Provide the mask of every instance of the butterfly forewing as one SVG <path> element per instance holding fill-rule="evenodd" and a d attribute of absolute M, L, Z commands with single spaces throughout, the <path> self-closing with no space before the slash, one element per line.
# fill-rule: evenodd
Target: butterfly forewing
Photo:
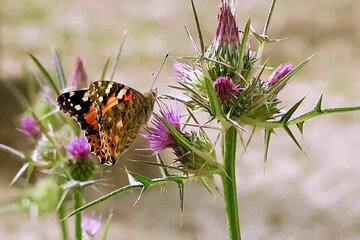
<path fill-rule="evenodd" d="M 117 159 L 126 151 L 137 136 L 141 127 L 146 123 L 152 111 L 156 93 L 152 91 L 144 95 L 137 91 L 131 88 L 119 83 L 111 81 L 96 81 L 91 84 L 88 90 L 82 90 L 64 93 L 58 97 L 58 103 L 62 111 L 75 118 L 83 129 L 90 145 L 93 153 L 98 156 L 103 164 L 114 165 Z"/>

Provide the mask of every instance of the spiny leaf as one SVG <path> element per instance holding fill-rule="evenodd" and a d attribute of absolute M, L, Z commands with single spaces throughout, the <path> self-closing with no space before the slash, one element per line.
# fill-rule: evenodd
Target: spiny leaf
<path fill-rule="evenodd" d="M 151 185 L 152 182 L 151 179 L 148 178 L 142 175 L 128 171 L 126 171 L 128 175 L 132 177 L 135 181 L 135 182 L 132 183 L 130 182 L 131 185 L 137 185 L 137 183 L 136 182 L 140 183 L 146 188 Z"/>
<path fill-rule="evenodd" d="M 126 192 L 137 189 L 142 188 L 143 188 L 143 185 L 139 183 L 138 185 L 127 185 L 109 193 L 84 205 L 77 209 L 76 209 L 68 215 L 63 219 L 61 220 L 65 220 L 78 213 L 84 210 L 100 203 L 111 198 Z M 150 187 L 158 185 L 165 184 L 172 182 L 180 183 L 186 181 L 184 180 L 189 180 L 193 179 L 192 177 L 176 176 L 168 176 L 170 177 L 163 178 L 151 179 L 152 183 Z"/>
<path fill-rule="evenodd" d="M 200 43 L 200 48 L 202 55 L 204 55 L 205 49 L 205 47 L 202 34 L 200 24 L 196 10 L 194 3 L 194 2 L 195 1 L 191 0 L 191 3 L 194 16 L 195 20 L 198 33 L 198 35 Z"/>
<path fill-rule="evenodd" d="M 0 151 L 2 151 L 11 155 L 17 158 L 26 162 L 31 163 L 32 161 L 31 157 L 30 157 L 15 149 L 6 145 L 2 144 L 0 144 Z"/>
<path fill-rule="evenodd" d="M 48 83 L 53 89 L 56 93 L 57 94 L 59 95 L 60 93 L 59 89 L 57 85 L 54 81 L 51 76 L 48 72 L 43 66 L 40 62 L 32 53 L 28 52 L 28 54 L 34 63 L 43 75 L 47 81 Z"/>
<path fill-rule="evenodd" d="M 217 198 L 215 194 L 213 192 L 211 188 L 208 183 L 207 179 L 204 177 L 199 177 L 198 179 L 205 189 L 215 198 Z"/>
<path fill-rule="evenodd" d="M 184 184 L 182 182 L 178 182 L 178 187 L 180 199 L 180 206 L 181 214 L 183 214 L 184 210 Z"/>
<path fill-rule="evenodd" d="M 303 131 L 304 121 L 301 122 L 296 124 L 301 134 L 302 135 L 303 135 Z"/>
<path fill-rule="evenodd" d="M 271 18 L 273 13 L 276 2 L 276 0 L 272 0 L 272 2 L 267 16 L 264 27 L 263 31 L 263 35 L 267 35 L 269 25 L 270 25 Z"/>
<path fill-rule="evenodd" d="M 269 146 L 270 142 L 270 138 L 273 131 L 273 129 L 265 129 L 264 140 L 265 147 L 264 156 L 264 164 L 266 164 L 268 155 Z"/>
<path fill-rule="evenodd" d="M 302 152 L 303 150 L 301 146 L 298 142 L 294 135 L 293 134 L 290 129 L 287 125 L 284 125 L 283 127 L 284 129 L 290 137 L 295 143 L 299 148 Z"/>
<path fill-rule="evenodd" d="M 122 50 L 126 37 L 127 30 L 126 32 L 126 29 L 123 33 L 122 37 L 120 41 L 120 44 L 118 48 L 114 59 L 113 62 L 110 78 L 111 81 L 113 81 L 113 77 L 114 77 L 119 60 Z"/>
<path fill-rule="evenodd" d="M 20 177 L 28 168 L 30 165 L 30 163 L 28 162 L 24 164 L 23 165 L 12 180 L 9 185 L 12 186 Z"/>
<path fill-rule="evenodd" d="M 304 96 L 300 101 L 299 101 L 290 109 L 283 115 L 280 121 L 281 122 L 284 124 L 287 124 L 289 120 L 294 113 L 301 104 L 305 98 Z"/>
<path fill-rule="evenodd" d="M 70 189 L 66 189 L 64 190 L 63 191 L 63 192 L 60 198 L 56 208 L 56 212 L 58 212 L 61 207 L 63 204 L 63 203 L 67 196 L 70 191 Z"/>
<path fill-rule="evenodd" d="M 105 80 L 106 75 L 107 71 L 111 58 L 109 57 L 108 57 L 103 68 L 102 73 L 100 79 L 101 80 Z M 110 80 L 112 80 L 111 78 Z"/>
<path fill-rule="evenodd" d="M 322 93 L 314 109 L 315 112 L 320 113 L 322 112 L 322 105 L 323 93 Z"/>
<path fill-rule="evenodd" d="M 110 226 L 111 220 L 113 216 L 113 211 L 111 211 L 108 216 L 105 224 L 103 230 L 104 228 L 101 238 L 101 240 L 107 240 L 108 238 L 108 234 Z"/>
<path fill-rule="evenodd" d="M 196 43 L 189 30 L 185 24 L 184 23 L 184 27 L 190 39 L 192 45 L 196 54 L 196 55 L 200 55 L 200 52 Z"/>
<path fill-rule="evenodd" d="M 251 24 L 251 20 L 250 18 L 248 19 L 243 32 L 242 34 L 242 38 L 241 43 L 239 50 L 239 56 L 237 65 L 237 69 L 240 69 L 238 68 L 242 67 L 243 56 L 246 48 L 246 44 L 248 40 L 249 33 Z"/>
<path fill-rule="evenodd" d="M 61 89 L 64 89 L 66 85 L 66 82 L 64 73 L 62 65 L 60 59 L 59 55 L 55 47 L 53 47 L 52 50 L 53 54 L 54 62 L 56 69 L 57 74 Z"/>

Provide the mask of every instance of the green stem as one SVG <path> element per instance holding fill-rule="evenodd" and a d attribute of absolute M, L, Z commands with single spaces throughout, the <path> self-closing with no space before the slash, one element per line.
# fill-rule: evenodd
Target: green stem
<path fill-rule="evenodd" d="M 66 221 L 62 221 L 62 220 L 66 215 L 65 216 L 65 211 L 64 202 L 60 208 L 59 207 L 58 214 L 59 222 L 61 230 L 62 240 L 67 240 L 69 239 L 68 234 L 67 226 Z"/>
<path fill-rule="evenodd" d="M 232 126 L 225 131 L 224 136 L 224 141 L 223 150 L 224 158 L 223 165 L 225 173 L 221 175 L 224 194 L 225 205 L 226 209 L 227 227 L 229 236 L 229 240 L 241 240 L 240 227 L 239 216 L 238 212 L 237 191 L 236 187 L 235 164 L 236 156 L 237 134 L 236 128 Z"/>
<path fill-rule="evenodd" d="M 75 215 L 75 240 L 82 240 L 82 236 L 81 219 L 81 215 L 80 213 Z M 82 189 L 80 186 L 74 188 L 74 210 L 79 208 L 81 206 L 82 200 Z"/>

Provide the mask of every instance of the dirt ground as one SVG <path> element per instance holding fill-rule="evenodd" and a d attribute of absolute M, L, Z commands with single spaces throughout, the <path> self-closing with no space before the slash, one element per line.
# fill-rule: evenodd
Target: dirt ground
<path fill-rule="evenodd" d="M 238 194 L 242 233 L 245 240 L 287 240 L 308 239 L 325 240 L 329 239 L 346 240 L 360 239 L 360 150 L 359 146 L 360 113 L 355 112 L 317 118 L 306 123 L 304 138 L 299 137 L 306 153 L 302 153 L 283 131 L 278 131 L 270 145 L 269 157 L 265 173 L 263 163 L 263 137 L 261 132 L 257 133 L 251 146 L 243 158 L 237 160 Z M 191 45 L 183 28 L 185 22 L 195 35 L 195 27 L 189 1 L 170 0 L 78 1 L 65 1 L 25 0 L 20 2 L 2 0 L 0 4 L 1 21 L 0 30 L 0 79 L 11 79 L 21 84 L 24 65 L 30 65 L 24 50 L 34 52 L 52 71 L 51 47 L 56 46 L 61 52 L 66 71 L 70 71 L 76 57 L 81 56 L 84 60 L 86 69 L 91 80 L 98 78 L 106 58 L 113 53 L 125 28 L 128 34 L 116 79 L 143 92 L 151 86 L 151 73 L 157 71 L 166 52 L 173 56 L 192 54 Z M 360 70 L 360 2 L 356 0 L 305 0 L 301 1 L 278 1 L 270 31 L 271 37 L 289 39 L 267 46 L 266 56 L 271 56 L 270 63 L 275 66 L 282 62 L 299 62 L 313 54 L 317 53 L 308 66 L 300 72 L 280 95 L 284 106 L 291 106 L 306 94 L 306 99 L 298 114 L 313 108 L 321 93 L 324 92 L 324 107 L 359 105 Z M 161 192 L 159 188 L 150 189 L 136 206 L 132 207 L 138 193 L 122 195 L 98 206 L 94 210 L 105 215 L 111 209 L 115 210 L 114 220 L 111 226 L 110 239 L 142 240 L 146 239 L 169 240 L 197 239 L 218 240 L 226 239 L 226 223 L 222 201 L 214 199 L 198 183 L 192 183 L 187 186 L 185 194 L 185 214 L 181 217 L 176 186 L 168 186 Z M 0 238 L 9 240 L 58 239 L 57 219 L 51 216 L 41 219 L 31 219 L 27 213 L 12 213 L 0 216 Z M 0 107 L 0 142 L 25 150 L 32 146 L 18 133 L 14 133 L 16 116 L 22 111 L 13 104 L 14 99 L 1 86 Z M 239 0 L 237 15 L 239 27 L 243 28 L 246 19 L 250 15 L 255 29 L 261 29 L 270 1 L 261 0 L 251 1 Z M 0 205 L 9 203 L 18 190 L 16 186 L 10 188 L 8 184 L 21 164 L 1 153 L 0 158 Z M 217 0 L 197 0 L 198 11 L 207 44 L 211 41 L 216 26 Z M 149 167 L 142 169 L 137 165 L 124 161 L 119 164 L 108 177 L 112 179 L 111 186 L 101 190 L 106 193 L 127 183 L 123 165 L 129 169 L 153 176 L 157 172 Z M 157 82 L 160 92 L 169 89 L 165 86 L 171 82 L 169 61 Z M 97 192 L 89 192 L 89 200 L 101 195 Z M 139 145 L 144 144 L 140 138 Z"/>

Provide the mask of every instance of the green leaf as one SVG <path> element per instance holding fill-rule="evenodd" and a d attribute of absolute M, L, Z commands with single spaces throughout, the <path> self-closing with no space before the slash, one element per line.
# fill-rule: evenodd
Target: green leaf
<path fill-rule="evenodd" d="M 248 19 L 243 32 L 242 34 L 242 38 L 241 43 L 239 50 L 239 56 L 237 65 L 237 69 L 239 69 L 242 65 L 243 56 L 246 48 L 246 44 L 248 40 L 249 33 L 251 24 L 251 20 L 250 18 Z"/>
<path fill-rule="evenodd" d="M 60 59 L 59 55 L 55 47 L 53 47 L 52 50 L 53 54 L 54 62 L 56 69 L 57 74 L 60 85 L 60 88 L 63 89 L 66 87 L 66 82 L 64 73 L 62 65 Z"/>
<path fill-rule="evenodd" d="M 206 178 L 207 177 L 199 177 L 198 179 L 204 188 L 215 198 L 217 198 L 215 194 L 213 192 Z"/>
<path fill-rule="evenodd" d="M 100 79 L 101 80 L 105 80 L 106 75 L 107 71 L 110 61 L 111 58 L 109 56 L 106 61 L 103 69 L 102 72 Z"/>
<path fill-rule="evenodd" d="M 101 237 L 101 240 L 107 240 L 108 238 L 108 234 L 110 226 L 111 220 L 113 216 L 113 212 L 112 210 L 109 214 L 103 229 L 104 229 Z"/>
<path fill-rule="evenodd" d="M 122 37 L 120 41 L 120 44 L 118 48 L 116 53 L 115 58 L 113 61 L 112 69 L 111 71 L 110 80 L 113 81 L 113 77 L 114 77 L 119 60 L 122 50 L 126 37 L 127 32 L 126 29 L 123 33 Z"/>
<path fill-rule="evenodd" d="M 205 47 L 202 34 L 200 24 L 196 10 L 194 3 L 194 2 L 195 1 L 191 0 L 191 3 L 194 16 L 195 20 L 198 33 L 199 40 L 200 42 L 201 54 L 204 55 L 205 49 Z"/>
<path fill-rule="evenodd" d="M 53 89 L 56 93 L 58 96 L 60 93 L 59 89 L 57 85 L 54 81 L 51 76 L 48 72 L 43 66 L 40 62 L 32 53 L 28 52 L 28 54 L 34 63 L 43 75 L 47 81 L 48 83 Z"/>
<path fill-rule="evenodd" d="M 299 101 L 291 108 L 283 115 L 280 121 L 281 122 L 286 125 L 287 125 L 288 122 L 291 117 L 297 109 L 301 104 L 305 98 L 304 96 L 300 101 Z"/>

